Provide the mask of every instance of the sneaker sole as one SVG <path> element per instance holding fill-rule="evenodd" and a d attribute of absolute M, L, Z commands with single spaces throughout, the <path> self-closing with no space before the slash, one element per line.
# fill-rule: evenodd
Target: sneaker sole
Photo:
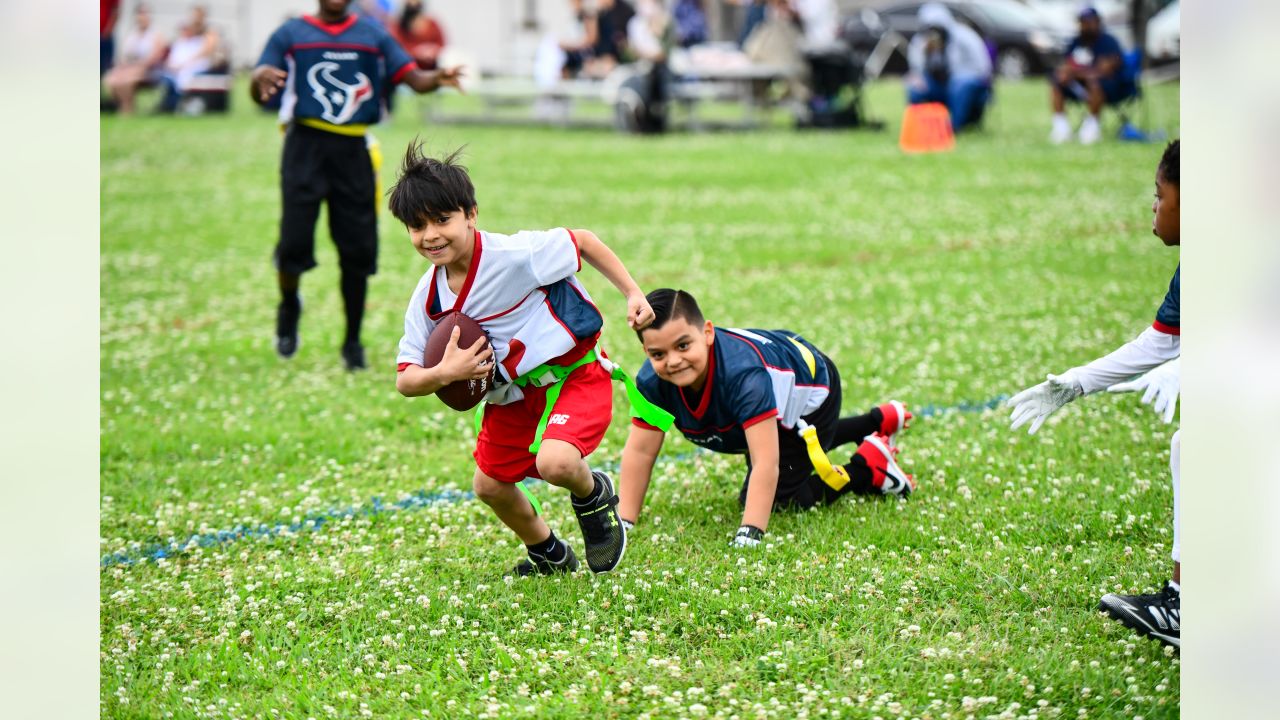
<path fill-rule="evenodd" d="M 1107 595 L 1100 600 L 1098 608 L 1114 620 L 1143 636 L 1168 644 L 1180 650 L 1180 637 L 1168 635 L 1146 622 L 1144 618 L 1116 596 L 1112 595 Z"/>

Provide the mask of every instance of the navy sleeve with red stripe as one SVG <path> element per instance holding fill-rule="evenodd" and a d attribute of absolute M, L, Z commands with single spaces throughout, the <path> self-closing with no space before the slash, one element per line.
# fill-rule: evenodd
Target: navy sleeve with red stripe
<path fill-rule="evenodd" d="M 1171 281 L 1166 295 L 1157 312 L 1153 327 L 1163 333 L 1173 335 L 1180 335 L 1180 263 Z"/>
<path fill-rule="evenodd" d="M 777 405 L 770 376 L 764 367 L 750 369 L 735 379 L 725 389 L 730 391 L 730 395 L 725 398 L 725 405 L 732 409 L 735 419 L 745 428 L 757 423 L 777 416 Z"/>

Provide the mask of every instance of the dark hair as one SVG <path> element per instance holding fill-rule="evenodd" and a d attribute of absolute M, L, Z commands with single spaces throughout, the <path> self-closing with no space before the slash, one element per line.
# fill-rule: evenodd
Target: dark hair
<path fill-rule="evenodd" d="M 705 320 L 695 298 L 686 291 L 667 288 L 660 288 L 647 293 L 646 298 L 655 315 L 654 321 L 646 329 L 658 329 L 674 318 L 683 318 L 693 326 L 702 326 Z M 642 331 L 637 330 L 637 336 L 642 338 Z"/>
<path fill-rule="evenodd" d="M 421 141 L 415 139 L 407 149 L 396 184 L 389 191 L 389 209 L 396 218 L 409 227 L 423 227 L 429 220 L 460 210 L 469 213 L 476 208 L 475 190 L 465 168 L 456 162 L 464 148 L 459 148 L 439 161 L 424 154 Z"/>
<path fill-rule="evenodd" d="M 1179 146 L 1180 140 L 1173 140 L 1165 149 L 1159 163 L 1157 170 L 1158 174 L 1163 178 L 1165 182 L 1179 188 Z"/>

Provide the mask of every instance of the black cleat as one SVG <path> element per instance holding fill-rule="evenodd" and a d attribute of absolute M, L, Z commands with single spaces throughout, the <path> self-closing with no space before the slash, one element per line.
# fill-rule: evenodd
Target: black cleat
<path fill-rule="evenodd" d="M 616 567 L 624 555 L 626 544 L 626 534 L 617 512 L 618 498 L 609 475 L 599 471 L 592 471 L 596 484 L 594 500 L 584 504 L 577 498 L 573 498 L 573 507 L 583 534 L 588 566 L 595 573 L 608 572 Z"/>
<path fill-rule="evenodd" d="M 515 566 L 508 574 L 520 577 L 539 575 L 547 576 L 559 574 L 566 574 L 574 572 L 579 568 L 579 562 L 573 550 L 568 544 L 564 544 L 566 552 L 565 556 L 560 562 L 554 562 L 539 554 L 530 551 L 528 558 Z"/>
<path fill-rule="evenodd" d="M 298 327 L 301 310 L 301 301 L 295 307 L 282 301 L 278 306 L 276 328 L 276 350 L 279 356 L 285 359 L 291 358 L 296 352 L 299 346 Z"/>
<path fill-rule="evenodd" d="M 364 349 L 362 345 L 358 343 L 349 343 L 342 346 L 341 353 L 346 369 L 350 371 L 354 371 L 364 369 L 367 367 L 365 359 Z"/>
<path fill-rule="evenodd" d="M 1180 593 L 1166 583 L 1160 592 L 1146 595 L 1127 595 L 1107 594 L 1101 599 L 1098 609 L 1136 632 L 1156 639 L 1166 644 L 1180 649 Z"/>

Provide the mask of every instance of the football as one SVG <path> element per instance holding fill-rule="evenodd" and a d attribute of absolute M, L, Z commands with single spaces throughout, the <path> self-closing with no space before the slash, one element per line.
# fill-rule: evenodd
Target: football
<path fill-rule="evenodd" d="M 488 336 L 475 320 L 459 312 L 449 312 L 436 326 L 428 337 L 424 354 L 424 367 L 433 367 L 440 362 L 443 357 L 454 326 L 461 330 L 457 344 L 464 349 L 471 347 L 478 339 L 484 338 L 488 346 Z M 461 411 L 470 410 L 482 401 L 487 392 L 492 388 L 494 365 L 491 361 L 488 373 L 484 379 L 472 379 L 453 382 L 437 391 L 436 395 L 450 408 Z"/>

